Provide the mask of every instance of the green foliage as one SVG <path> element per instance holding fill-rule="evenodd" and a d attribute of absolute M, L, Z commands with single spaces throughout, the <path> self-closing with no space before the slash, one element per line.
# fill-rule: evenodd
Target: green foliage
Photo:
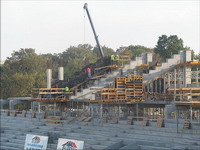
<path fill-rule="evenodd" d="M 31 92 L 31 89 L 35 87 L 45 87 L 45 83 L 46 75 L 45 73 L 46 69 L 46 57 L 39 55 L 36 54 L 34 49 L 21 49 L 18 51 L 14 51 L 11 56 L 5 61 L 4 65 L 1 66 L 1 88 L 2 86 L 1 98 L 16 97 L 26 96 L 30 96 Z"/>
<path fill-rule="evenodd" d="M 155 48 L 155 52 L 159 54 L 163 57 L 165 58 L 169 58 L 174 54 L 179 54 L 177 53 L 181 50 L 184 50 L 185 48 L 183 46 L 183 41 L 180 37 L 180 40 L 177 35 L 172 35 L 168 37 L 165 35 L 163 35 L 159 37 L 157 44 Z"/>
<path fill-rule="evenodd" d="M 92 47 L 91 45 L 87 44 L 85 45 L 78 45 L 78 47 L 72 46 L 70 47 L 65 51 L 61 54 L 60 53 L 60 57 L 62 57 L 64 61 L 65 78 L 71 78 L 74 74 L 76 72 L 80 71 L 84 66 L 97 61 L 97 57 L 95 53 L 93 52 Z"/>
<path fill-rule="evenodd" d="M 123 54 L 126 54 L 127 56 L 127 54 L 133 59 L 137 56 L 141 55 L 143 53 L 153 52 L 153 49 L 148 48 L 140 45 L 137 45 L 133 46 L 135 45 L 131 45 L 129 46 L 128 47 L 128 51 L 124 51 Z"/>
<path fill-rule="evenodd" d="M 76 76 L 77 72 L 81 72 L 82 68 L 84 70 L 86 69 L 84 67 L 93 63 L 100 59 L 100 53 L 97 47 L 93 47 L 89 44 L 85 44 L 83 45 L 81 44 L 77 46 L 70 46 L 67 50 L 62 53 L 58 54 L 43 54 L 39 55 L 35 53 L 35 50 L 30 48 L 28 49 L 21 49 L 12 53 L 11 57 L 7 58 L 7 59 L 3 65 L 0 65 L 1 81 L 1 90 L 0 97 L 3 98 L 14 97 L 31 96 L 31 90 L 34 88 L 39 88 L 46 87 L 46 67 L 47 59 L 50 59 L 52 62 L 52 71 L 53 79 L 58 79 L 58 64 L 59 58 L 63 58 L 64 68 L 64 79 L 67 80 Z M 168 37 L 166 35 L 162 35 L 159 39 L 155 49 L 156 53 L 154 60 L 159 61 L 160 55 L 167 59 L 171 54 L 178 53 L 178 50 L 183 50 L 183 41 L 176 36 L 172 36 Z M 131 45 L 120 55 L 129 55 L 133 59 L 141 54 L 141 53 L 154 52 L 154 49 L 149 48 L 139 45 Z M 103 46 L 102 48 L 104 52 L 105 56 L 110 56 L 115 53 L 113 49 Z M 193 57 L 200 60 L 200 55 L 195 55 L 193 52 Z M 184 49 L 189 49 L 188 47 Z"/>
<path fill-rule="evenodd" d="M 104 45 L 102 48 L 103 51 L 105 56 L 110 56 L 115 53 L 113 49 L 109 48 Z M 94 51 L 95 54 L 99 57 L 101 57 L 100 52 L 98 48 L 99 47 L 94 47 L 93 51 Z"/>

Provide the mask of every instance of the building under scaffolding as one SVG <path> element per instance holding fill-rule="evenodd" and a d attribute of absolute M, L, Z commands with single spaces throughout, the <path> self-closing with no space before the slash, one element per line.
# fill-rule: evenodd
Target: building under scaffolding
<path fill-rule="evenodd" d="M 50 106 L 54 115 L 58 114 L 62 114 L 63 111 L 68 111 L 75 116 L 85 110 L 87 110 L 87 116 L 97 117 L 102 120 L 105 118 L 113 117 L 117 120 L 132 116 L 137 119 L 145 119 L 143 118 L 154 119 L 162 118 L 169 119 L 175 119 L 179 118 L 200 121 L 200 62 L 195 62 L 191 60 L 191 51 L 180 51 L 179 54 L 175 54 L 172 58 L 167 59 L 167 61 L 153 67 L 155 69 L 151 70 L 149 65 L 152 60 L 152 54 L 148 53 L 137 57 L 133 60 L 126 56 L 120 56 L 120 65 L 114 65 L 100 66 L 95 69 L 95 72 L 92 77 L 85 80 L 70 88 L 70 91 L 65 91 L 64 84 L 57 84 L 57 88 L 51 88 L 51 66 L 49 62 L 47 64 L 47 88 L 32 89 L 32 109 L 40 112 L 42 107 L 45 112 Z M 59 62 L 59 83 L 64 82 L 64 71 L 63 64 Z M 128 61 L 130 63 L 121 63 Z"/>

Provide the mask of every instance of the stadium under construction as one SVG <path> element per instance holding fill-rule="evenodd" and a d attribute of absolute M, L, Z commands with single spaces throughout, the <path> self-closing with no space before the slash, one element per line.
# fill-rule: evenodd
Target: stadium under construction
<path fill-rule="evenodd" d="M 65 138 L 85 141 L 84 149 L 160 149 L 200 149 L 200 62 L 191 60 L 191 51 L 184 50 L 176 54 L 159 65 L 151 65 L 153 61 L 152 57 L 153 53 L 144 53 L 132 60 L 128 56 L 120 55 L 119 64 L 103 65 L 92 68 L 92 76 L 81 81 L 75 85 L 71 84 L 64 79 L 64 67 L 61 59 L 59 63 L 58 74 L 58 80 L 52 80 L 52 72 L 50 60 L 47 63 L 47 88 L 36 88 L 32 89 L 32 97 L 14 98 L 10 98 L 1 102 L 1 149 L 19 149 L 23 148 L 26 134 L 49 135 L 49 140 L 47 149 L 56 149 L 57 138 Z M 30 109 L 20 112 L 16 110 L 16 106 L 21 103 L 25 104 Z M 8 127 L 12 121 L 16 123 L 16 127 Z M 9 110 L 5 110 L 4 105 L 9 102 Z M 23 121 L 23 129 L 18 125 Z M 13 135 L 10 133 L 17 133 Z"/>

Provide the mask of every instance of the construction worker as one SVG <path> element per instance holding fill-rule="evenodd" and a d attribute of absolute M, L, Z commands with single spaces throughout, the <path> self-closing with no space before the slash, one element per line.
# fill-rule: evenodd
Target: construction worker
<path fill-rule="evenodd" d="M 69 87 L 65 87 L 65 91 L 68 92 L 69 92 Z"/>
<path fill-rule="evenodd" d="M 87 69 L 88 74 L 88 78 L 92 77 L 91 76 L 91 70 L 89 66 Z"/>
<path fill-rule="evenodd" d="M 116 64 L 117 65 L 119 65 L 119 55 L 117 55 L 115 56 Z"/>
<path fill-rule="evenodd" d="M 115 57 L 114 55 L 111 55 L 111 65 L 114 65 Z"/>

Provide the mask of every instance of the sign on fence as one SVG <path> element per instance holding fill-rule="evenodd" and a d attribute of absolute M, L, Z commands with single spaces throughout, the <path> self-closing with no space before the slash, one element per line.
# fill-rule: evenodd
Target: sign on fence
<path fill-rule="evenodd" d="M 68 139 L 59 138 L 58 141 L 57 150 L 83 150 L 84 142 L 85 141 L 80 141 L 76 140 Z"/>
<path fill-rule="evenodd" d="M 39 149 L 46 150 L 47 146 L 48 138 L 48 136 L 43 136 L 35 135 L 27 134 L 26 137 L 24 148 L 24 150 L 34 150 L 38 149 L 37 150 Z"/>

